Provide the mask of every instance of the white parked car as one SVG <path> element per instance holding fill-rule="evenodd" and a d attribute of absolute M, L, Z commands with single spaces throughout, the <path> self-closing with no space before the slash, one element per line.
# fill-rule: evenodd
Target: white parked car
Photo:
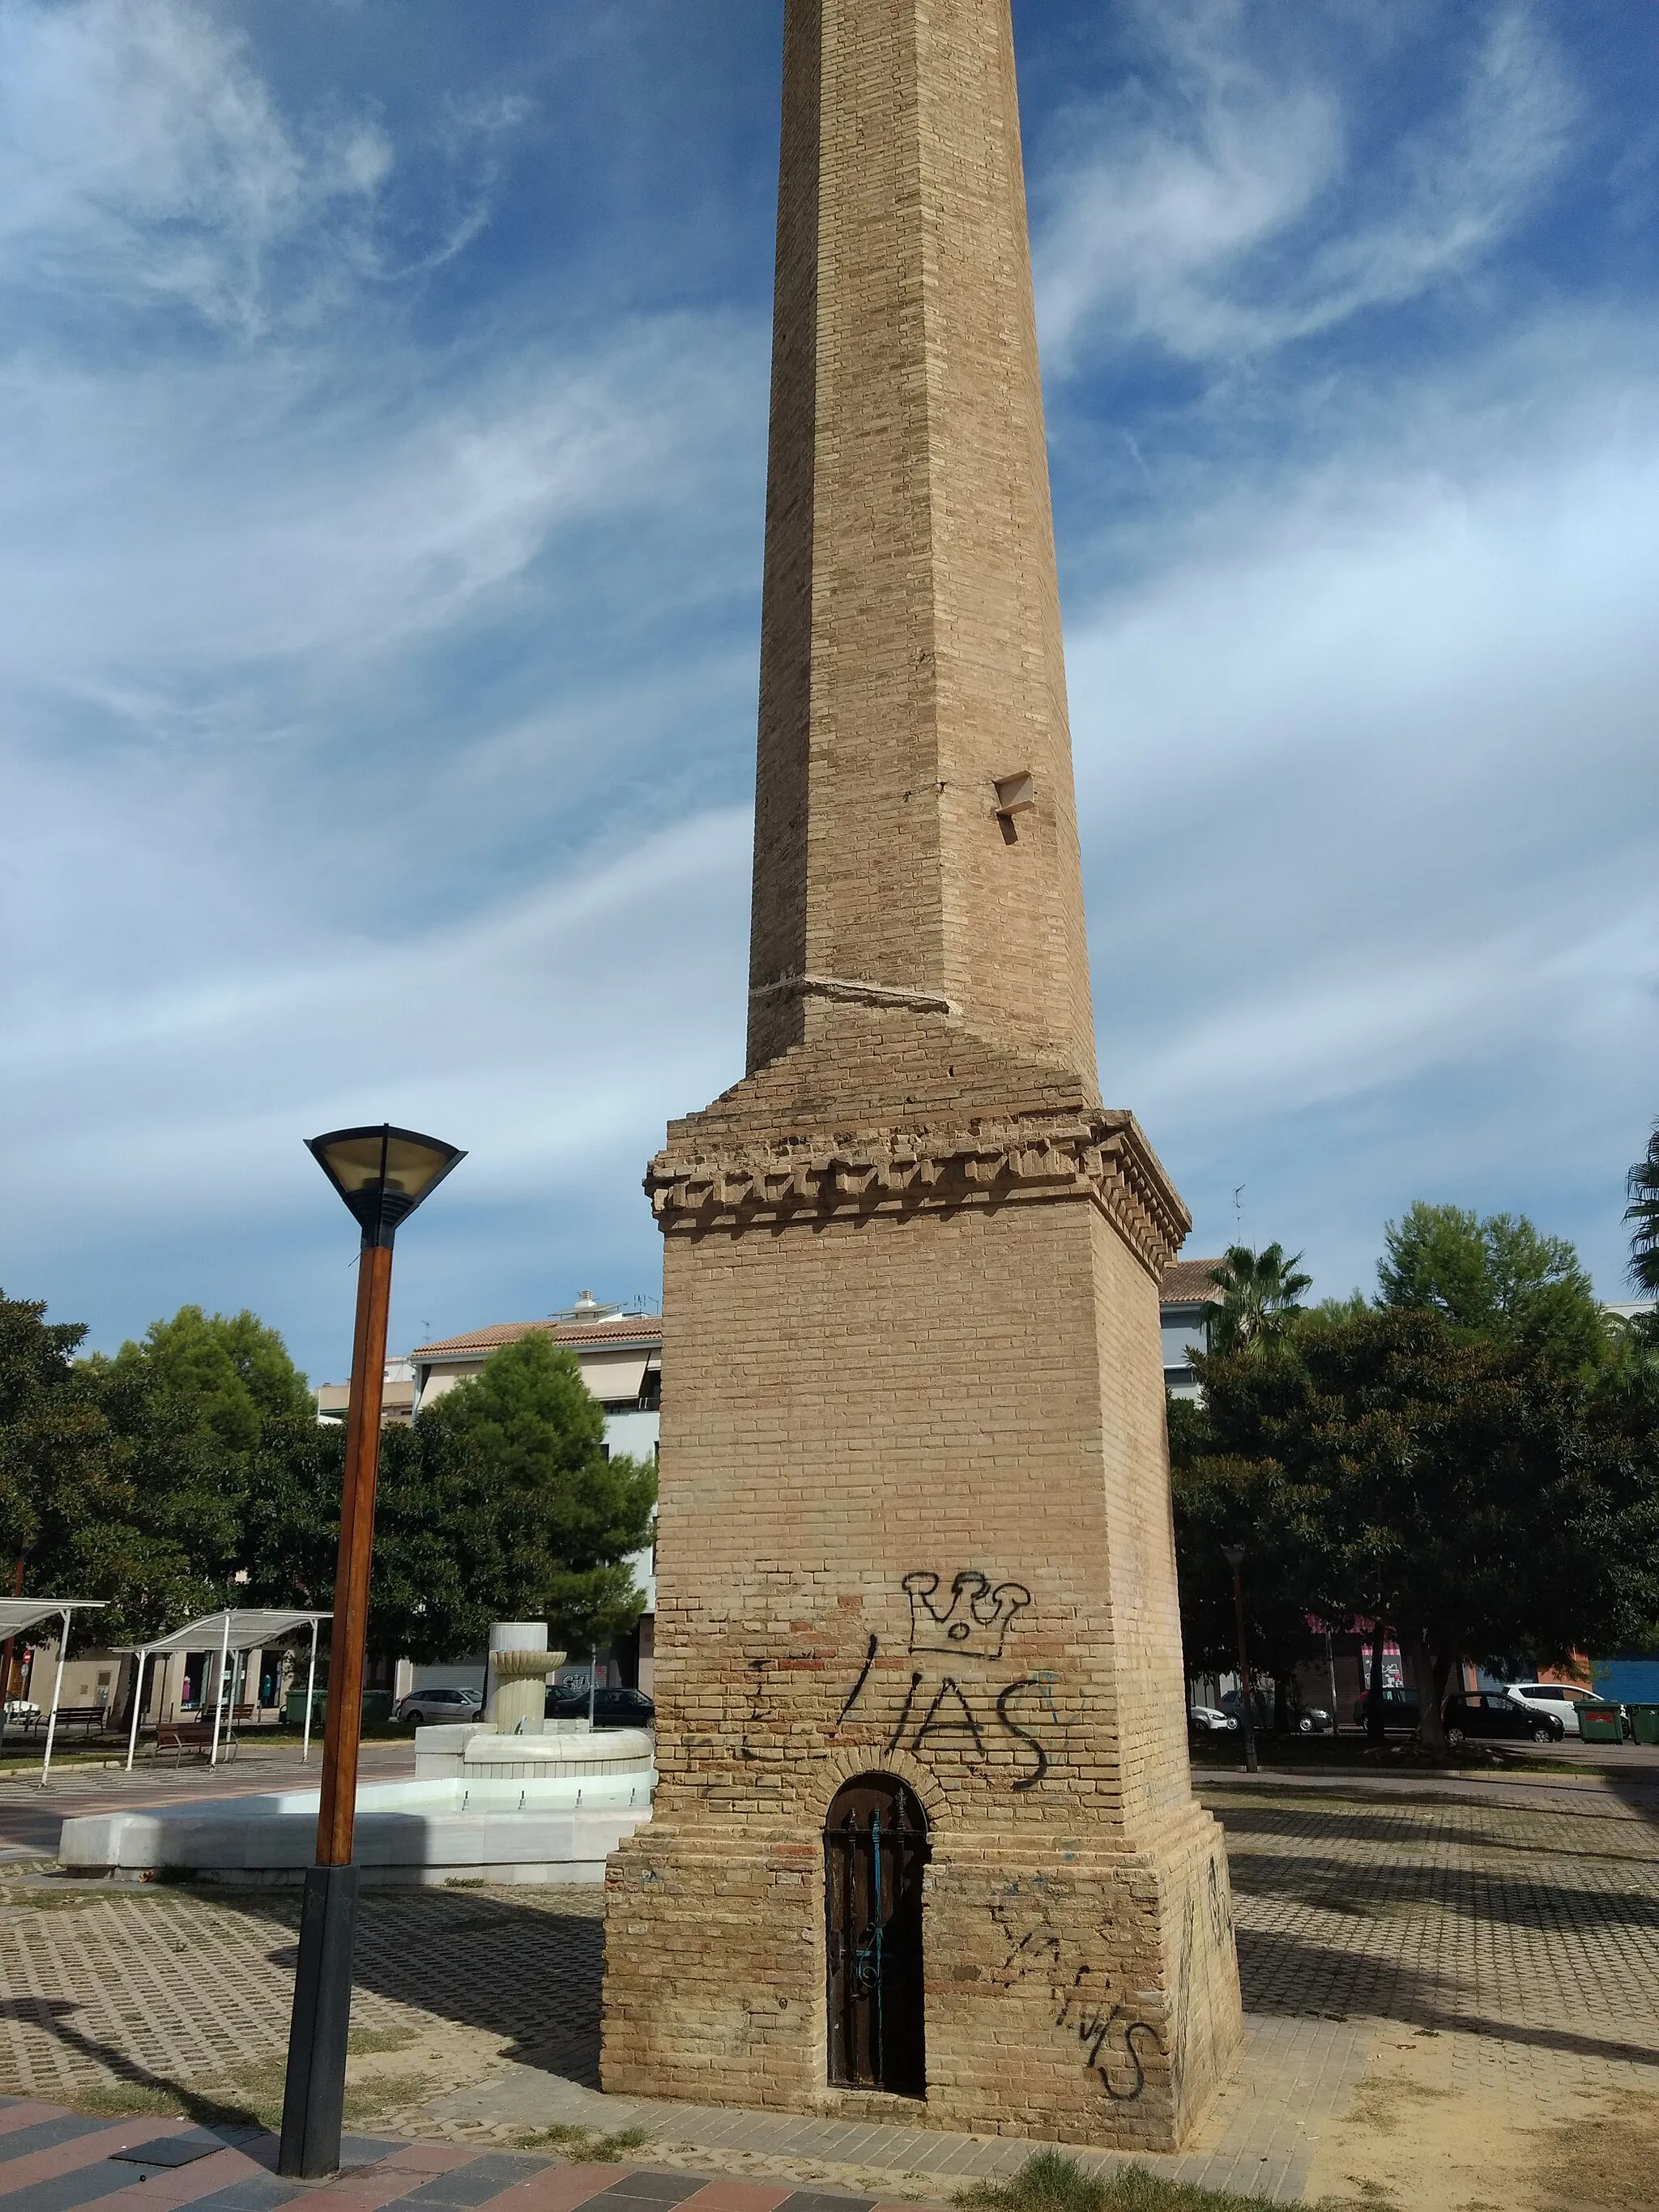
<path fill-rule="evenodd" d="M 1577 1708 L 1580 1704 L 1594 1699 L 1594 1692 L 1580 1686 L 1561 1683 L 1533 1681 L 1505 1686 L 1505 1693 L 1513 1702 L 1562 1720 L 1566 1732 L 1577 1737 L 1580 1732 Z"/>
<path fill-rule="evenodd" d="M 468 1688 L 445 1686 L 414 1692 L 398 1705 L 394 1717 L 401 1723 L 425 1725 L 466 1723 L 478 1718 L 482 1703 L 480 1692 Z"/>
<path fill-rule="evenodd" d="M 1235 1716 L 1216 1708 L 1204 1705 L 1194 1705 L 1188 1709 L 1189 1725 L 1195 1733 L 1222 1733 L 1237 1730 L 1240 1723 Z"/>

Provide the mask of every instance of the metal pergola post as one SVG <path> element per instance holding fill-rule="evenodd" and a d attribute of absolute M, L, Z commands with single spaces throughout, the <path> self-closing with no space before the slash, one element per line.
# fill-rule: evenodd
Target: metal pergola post
<path fill-rule="evenodd" d="M 143 1701 L 145 1665 L 149 1656 L 148 1648 L 139 1648 L 134 1653 L 136 1671 L 131 1721 L 125 1771 L 130 1774 L 132 1770 Z"/>
<path fill-rule="evenodd" d="M 311 1625 L 311 1644 L 307 1688 L 302 1753 L 302 1764 L 308 1763 L 308 1753 L 311 1737 L 318 1649 L 319 1620 L 313 1616 Z"/>
<path fill-rule="evenodd" d="M 54 1745 L 56 1723 L 59 1705 L 62 1680 L 66 1655 L 66 1648 L 71 1618 L 71 1609 L 65 1607 L 61 1614 L 62 1626 L 40 1787 L 43 1790 L 47 1787 Z"/>
<path fill-rule="evenodd" d="M 228 1608 L 224 1618 L 219 1671 L 215 1686 L 215 1715 L 210 1766 L 216 1767 L 224 1701 L 225 1670 L 229 1646 L 230 1615 Z"/>

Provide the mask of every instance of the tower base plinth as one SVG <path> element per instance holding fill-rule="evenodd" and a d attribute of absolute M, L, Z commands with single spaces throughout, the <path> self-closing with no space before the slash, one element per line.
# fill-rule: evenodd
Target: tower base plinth
<path fill-rule="evenodd" d="M 1226 1861 L 1218 1824 L 1195 1807 L 1144 1850 L 1113 1854 L 1056 1843 L 1047 1849 L 936 1821 L 925 1881 L 926 2096 L 899 2098 L 829 2079 L 823 1838 L 808 1831 L 754 1833 L 704 1824 L 641 1829 L 613 1858 L 608 1877 L 603 2082 L 607 2092 L 1012 2136 L 1139 2152 L 1176 2151 L 1235 2063 L 1242 2032 Z"/>

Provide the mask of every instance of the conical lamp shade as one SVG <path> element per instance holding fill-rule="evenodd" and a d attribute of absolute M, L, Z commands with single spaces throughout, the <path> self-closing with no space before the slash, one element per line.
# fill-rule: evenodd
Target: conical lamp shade
<path fill-rule="evenodd" d="M 390 1246 L 398 1227 L 465 1155 L 463 1150 L 431 1137 L 385 1124 L 337 1131 L 307 1141 L 307 1146 L 358 1222 L 368 1243 Z"/>

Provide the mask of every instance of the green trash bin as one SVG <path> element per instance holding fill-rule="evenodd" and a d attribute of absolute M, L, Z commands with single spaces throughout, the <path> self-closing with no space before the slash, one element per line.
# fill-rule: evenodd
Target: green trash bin
<path fill-rule="evenodd" d="M 392 1703 L 392 1693 L 387 1690 L 370 1689 L 362 1692 L 362 1722 L 364 1726 L 383 1725 L 389 1722 Z M 289 1691 L 285 1708 L 286 1723 L 290 1728 L 304 1729 L 306 1695 L 303 1687 Z M 313 1694 L 312 1723 L 313 1733 L 321 1729 L 325 1722 L 327 1693 L 325 1687 L 319 1686 Z"/>
<path fill-rule="evenodd" d="M 1633 1741 L 1639 1744 L 1659 1747 L 1659 1703 L 1631 1704 L 1626 1710 L 1629 1717 Z"/>
<path fill-rule="evenodd" d="M 1578 1715 L 1581 1736 L 1589 1742 L 1619 1743 L 1623 1741 L 1623 1709 L 1620 1705 L 1607 1703 L 1591 1703 L 1588 1701 L 1580 1704 Z"/>

